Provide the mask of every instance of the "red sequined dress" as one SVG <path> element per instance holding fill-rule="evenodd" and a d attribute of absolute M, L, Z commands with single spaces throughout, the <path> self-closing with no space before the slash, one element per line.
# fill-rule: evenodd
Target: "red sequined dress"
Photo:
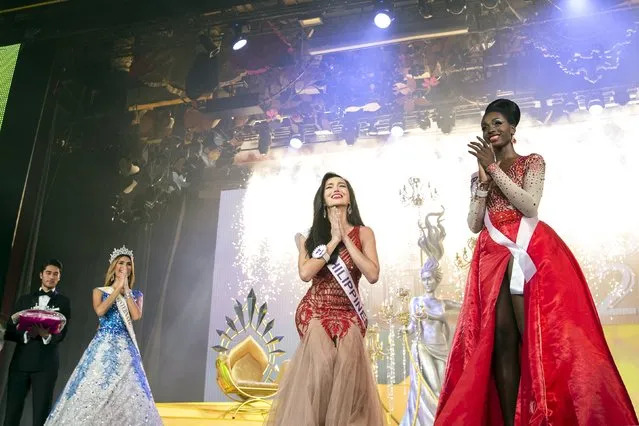
<path fill-rule="evenodd" d="M 304 337 L 310 323 L 314 319 L 319 321 L 326 332 L 332 339 L 342 339 L 353 325 L 358 326 L 362 335 L 365 336 L 366 329 L 359 318 L 349 299 L 340 285 L 325 266 L 312 280 L 312 285 L 297 307 L 295 321 L 300 338 Z M 340 252 L 340 256 L 346 265 L 359 291 L 359 282 L 362 275 L 352 260 L 347 250 L 343 248 Z M 361 242 L 359 232 L 360 228 L 356 226 L 348 235 L 361 251 Z"/>
<path fill-rule="evenodd" d="M 311 286 L 297 308 L 295 320 L 301 342 L 289 364 L 266 424 L 270 426 L 291 426 L 295 425 L 316 426 L 381 426 L 385 424 L 385 417 L 364 343 L 365 328 L 344 291 L 326 266 L 313 278 Z M 352 260 L 347 250 L 343 248 L 339 253 L 357 286 L 362 275 Z M 360 228 L 356 227 L 347 235 L 361 251 Z"/>
<path fill-rule="evenodd" d="M 524 287 L 525 322 L 521 350 L 521 376 L 516 419 L 516 425 L 591 426 L 622 426 L 639 424 L 633 406 L 608 348 L 594 303 L 584 276 L 574 256 L 557 234 L 546 224 L 539 220 L 528 245 L 527 252 L 536 268 L 536 272 Z M 473 195 L 468 220 L 471 231 L 480 232 L 470 267 L 464 300 L 450 354 L 435 421 L 435 426 L 498 426 L 503 424 L 498 396 L 492 370 L 492 356 L 494 341 L 496 300 L 511 256 L 509 249 L 493 240 L 483 223 L 484 214 L 487 209 L 492 225 L 511 241 L 516 242 L 522 216 L 535 217 L 543 191 L 545 164 L 541 155 L 518 157 L 506 173 L 495 164 L 487 169 L 495 184 L 486 199 Z M 477 182 L 476 177 L 472 181 L 472 190 L 476 192 Z"/>

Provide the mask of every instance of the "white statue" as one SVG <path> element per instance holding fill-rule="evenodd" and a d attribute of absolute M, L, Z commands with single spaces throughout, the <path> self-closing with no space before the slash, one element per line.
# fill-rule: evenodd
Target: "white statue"
<path fill-rule="evenodd" d="M 409 306 L 410 322 L 406 329 L 407 338 L 410 345 L 410 388 L 407 409 L 401 422 L 401 426 L 424 426 L 433 424 L 440 392 L 445 373 L 445 368 L 451 342 L 450 327 L 445 317 L 446 312 L 452 310 L 459 310 L 461 303 L 452 300 L 440 299 L 435 296 L 435 292 L 442 279 L 442 273 L 437 260 L 428 257 L 421 270 L 421 279 L 425 291 L 423 295 L 412 298 Z"/>

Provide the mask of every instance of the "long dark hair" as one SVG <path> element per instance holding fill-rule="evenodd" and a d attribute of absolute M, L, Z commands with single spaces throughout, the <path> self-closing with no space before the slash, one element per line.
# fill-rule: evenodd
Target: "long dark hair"
<path fill-rule="evenodd" d="M 324 200 L 325 185 L 328 180 L 335 177 L 343 179 L 346 183 L 350 198 L 350 213 L 347 213 L 347 220 L 351 225 L 358 226 L 364 226 L 358 207 L 354 191 L 349 181 L 334 173 L 328 171 L 324 176 L 314 198 L 313 205 L 313 222 L 308 237 L 305 242 L 305 248 L 309 256 L 318 245 L 327 244 L 331 239 L 331 227 Z M 333 252 L 331 256 L 330 263 L 334 263 L 344 243 L 340 243 L 338 247 Z"/>

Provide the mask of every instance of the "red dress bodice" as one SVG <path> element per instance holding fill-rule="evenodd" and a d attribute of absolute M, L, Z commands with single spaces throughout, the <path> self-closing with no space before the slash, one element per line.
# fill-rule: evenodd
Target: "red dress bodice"
<path fill-rule="evenodd" d="M 304 336 L 312 319 L 318 320 L 332 339 L 344 337 L 351 326 L 358 325 L 363 336 L 366 330 L 360 320 L 349 299 L 340 285 L 325 265 L 312 280 L 312 284 L 298 306 L 295 317 L 296 326 L 300 337 Z M 339 255 L 346 265 L 359 292 L 359 283 L 362 274 L 354 263 L 347 250 L 342 246 Z M 356 227 L 347 235 L 361 251 L 360 227 Z"/>
<path fill-rule="evenodd" d="M 486 207 L 494 225 L 498 226 L 498 224 L 519 221 L 523 215 L 512 203 L 506 195 L 501 190 L 498 185 L 494 184 L 489 192 Z M 535 181 L 540 179 L 536 177 L 544 172 L 539 170 L 543 165 L 543 161 L 540 156 L 534 154 L 532 155 L 522 156 L 517 158 L 505 173 L 508 178 L 516 185 L 521 188 L 524 188 L 524 181 L 528 173 Z"/>

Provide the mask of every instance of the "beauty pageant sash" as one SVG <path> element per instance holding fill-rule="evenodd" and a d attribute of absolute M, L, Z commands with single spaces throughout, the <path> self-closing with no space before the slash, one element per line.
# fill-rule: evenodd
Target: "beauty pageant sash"
<path fill-rule="evenodd" d="M 132 340 L 139 353 L 139 348 L 137 342 L 135 333 L 133 327 L 132 319 L 131 319 L 126 300 L 122 295 L 118 295 L 115 302 L 118 310 L 123 321 Z M 105 287 L 99 287 L 99 290 L 109 295 L 113 292 L 113 288 L 109 286 Z"/>
<path fill-rule="evenodd" d="M 531 258 L 527 252 L 528 246 L 539 221 L 538 217 L 522 217 L 520 223 L 517 235 L 516 242 L 511 241 L 493 225 L 490 219 L 488 211 L 485 211 L 484 223 L 491 238 L 498 244 L 506 248 L 511 252 L 514 261 L 513 263 L 510 284 L 510 290 L 511 294 L 520 295 L 524 295 L 524 285 L 531 280 L 537 270 Z"/>
<path fill-rule="evenodd" d="M 366 314 L 354 281 L 345 263 L 342 258 L 338 255 L 337 260 L 334 264 L 328 264 L 326 265 L 330 271 L 342 288 L 349 299 L 358 316 L 365 328 L 367 327 L 368 322 Z"/>

